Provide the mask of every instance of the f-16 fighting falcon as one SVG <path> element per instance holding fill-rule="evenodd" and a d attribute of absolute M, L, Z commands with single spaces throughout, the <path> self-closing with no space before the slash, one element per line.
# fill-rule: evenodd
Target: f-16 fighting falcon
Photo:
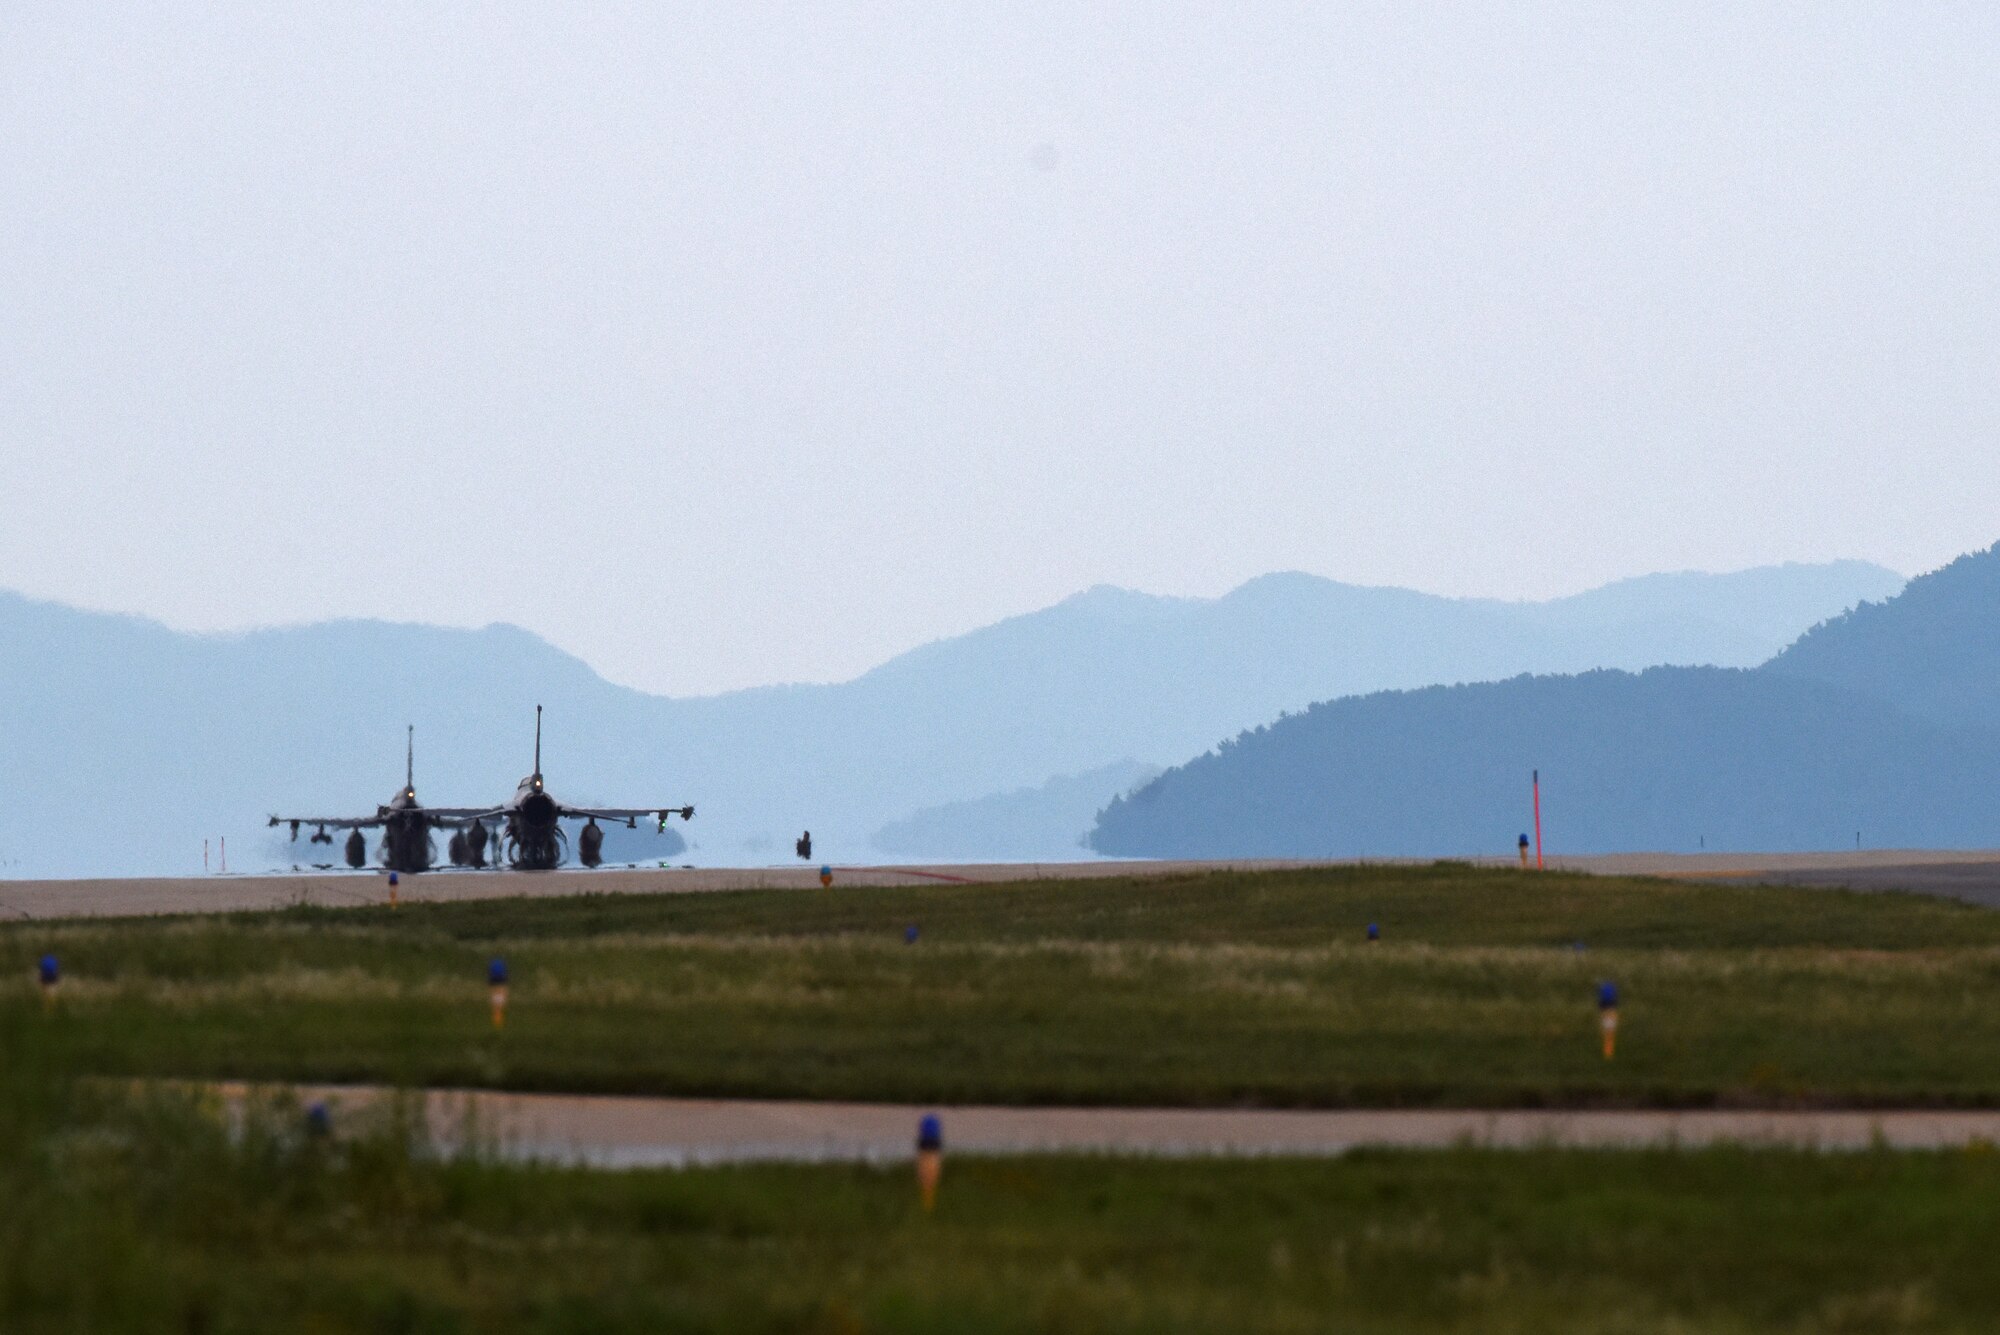
<path fill-rule="evenodd" d="M 310 839 L 314 843 L 332 844 L 332 830 L 348 829 L 344 852 L 348 866 L 359 869 L 367 862 L 367 848 L 363 830 L 379 827 L 384 832 L 376 853 L 384 869 L 411 874 L 429 870 L 436 858 L 430 835 L 433 828 L 472 824 L 472 830 L 453 833 L 454 861 L 483 865 L 487 831 L 477 823 L 477 810 L 426 808 L 417 799 L 414 788 L 413 724 L 407 740 L 405 786 L 370 817 L 270 817 L 270 826 L 289 824 L 294 841 L 302 825 L 315 827 Z M 463 849 L 470 850 L 465 858 L 456 855 Z"/>
<path fill-rule="evenodd" d="M 547 792 L 540 766 L 541 706 L 537 706 L 534 771 L 521 780 L 511 799 L 503 806 L 482 812 L 452 813 L 460 818 L 472 820 L 471 830 L 483 832 L 482 820 L 497 819 L 503 823 L 507 859 L 518 870 L 552 870 L 563 862 L 567 846 L 567 835 L 560 823 L 564 819 L 583 819 L 586 823 L 578 835 L 578 856 L 583 865 L 596 868 L 602 860 L 603 831 L 597 821 L 623 822 L 628 828 L 636 828 L 639 817 L 654 820 L 663 832 L 668 819 L 678 814 L 684 821 L 693 819 L 693 806 L 648 808 L 587 808 L 564 805 Z"/>

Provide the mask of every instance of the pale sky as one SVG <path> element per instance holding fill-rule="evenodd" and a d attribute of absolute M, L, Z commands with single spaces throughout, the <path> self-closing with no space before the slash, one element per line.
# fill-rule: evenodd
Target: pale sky
<path fill-rule="evenodd" d="M 1914 574 L 2000 536 L 2000 9 L 1987 4 L 1365 5 L 440 5 L 0 4 L 0 587 L 208 630 L 346 616 L 525 625 L 626 683 L 674 692 L 849 676 L 900 650 L 1105 583 L 1208 595 L 1275 568 L 1451 593 L 1544 597 L 1647 571 L 1863 556 Z"/>

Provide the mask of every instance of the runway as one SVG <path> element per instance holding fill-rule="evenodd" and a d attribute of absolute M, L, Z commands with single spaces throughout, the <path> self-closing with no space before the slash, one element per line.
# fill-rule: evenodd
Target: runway
<path fill-rule="evenodd" d="M 1440 1149 L 1455 1147 L 1644 1149 L 1728 1144 L 1837 1151 L 1883 1148 L 1930 1150 L 2000 1143 L 2000 1111 L 1758 1111 L 1341 1110 L 1318 1111 L 1089 1108 L 931 1107 L 915 1105 L 583 1096 L 435 1090 L 422 1096 L 433 1141 L 446 1150 L 470 1148 L 505 1159 L 614 1168 L 673 1167 L 750 1162 L 885 1163 L 909 1159 L 919 1117 L 939 1113 L 948 1150 L 980 1155 L 1089 1153 L 1165 1157 L 1258 1156 L 1332 1156 L 1363 1148 Z M 300 1103 L 327 1102 L 337 1130 L 362 1126 L 387 1091 L 367 1086 L 298 1087 Z M 242 1103 L 245 1085 L 219 1087 L 230 1105 Z"/>
<path fill-rule="evenodd" d="M 1921 893 L 1951 898 L 1990 908 L 2000 908 L 2000 861 L 1984 861 L 1809 870 L 1786 870 L 1756 875 L 1755 883 L 1833 887 L 1867 891 L 1891 891 Z"/>
<path fill-rule="evenodd" d="M 0 919 L 27 920 L 271 910 L 300 905 L 347 907 L 388 903 L 388 874 L 372 872 L 101 879 L 0 881 Z M 820 890 L 819 865 L 799 865 L 762 868 L 578 869 L 549 872 L 483 871 L 437 871 L 399 878 L 397 893 L 403 903 L 600 894 L 698 893 L 749 889 Z M 1030 880 L 1175 875 L 1189 872 L 1294 868 L 1325 864 L 1280 859 L 1204 862 L 1140 862 L 1012 863 L 834 867 L 835 887 L 972 884 Z"/>
<path fill-rule="evenodd" d="M 1832 853 L 1663 855 L 1659 854 L 1625 854 L 1561 860 L 1559 866 L 1601 874 L 1651 875 L 1742 884 L 1787 885 L 1935 895 L 2000 909 L 2000 850 L 1869 850 Z"/>

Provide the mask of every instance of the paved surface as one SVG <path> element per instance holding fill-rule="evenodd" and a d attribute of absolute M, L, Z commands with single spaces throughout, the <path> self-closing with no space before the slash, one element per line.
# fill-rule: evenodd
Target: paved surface
<path fill-rule="evenodd" d="M 1790 883 L 1944 894 L 2000 908 L 2000 850 L 1878 850 L 1803 854 L 1626 854 L 1550 859 L 1555 870 L 1768 883 Z M 385 903 L 388 896 L 387 875 L 371 872 L 92 880 L 0 881 L 0 918 L 39 919 L 274 909 L 301 903 L 337 906 Z M 439 871 L 401 879 L 400 896 L 407 901 L 469 900 L 592 893 L 690 893 L 744 889 L 819 889 L 817 866 L 794 865 L 763 868 L 573 870 L 547 873 Z M 931 884 L 974 884 L 1031 879 L 1066 879 L 1355 864 L 1323 861 L 1241 860 L 1215 861 L 950 864 L 835 868 L 835 887 Z M 1512 858 L 1477 859 L 1487 865 L 1515 865 Z"/>
<path fill-rule="evenodd" d="M 1835 853 L 1777 854 L 1616 855 L 1565 860 L 1562 866 L 1603 874 L 1639 874 L 1751 884 L 1780 884 L 1938 895 L 2000 909 L 2000 850 L 1864 850 Z"/>
<path fill-rule="evenodd" d="M 1964 850 L 1882 849 L 1795 853 L 1626 853 L 1550 859 L 1552 868 L 1606 874 L 1655 875 L 1678 877 L 1735 878 L 1773 874 L 1815 873 L 1840 875 L 1845 873 L 1913 867 L 1942 867 L 1987 864 L 2000 868 L 2000 849 Z"/>
<path fill-rule="evenodd" d="M 389 889 L 385 872 L 79 880 L 0 880 L 0 918 L 35 919 L 217 912 L 281 908 L 303 903 L 335 907 L 387 903 Z M 600 869 L 532 873 L 508 871 L 441 871 L 400 878 L 399 897 L 406 902 L 471 900 L 595 893 L 689 893 L 747 889 L 820 889 L 817 863 L 766 868 Z M 835 867 L 835 887 L 934 884 L 968 884 L 1050 878 L 1071 879 L 1233 869 L 1266 869 L 1318 865 L 1285 859 L 1202 862 L 1117 862 L 969 864 L 922 866 Z"/>
<path fill-rule="evenodd" d="M 1952 898 L 1987 907 L 2000 908 L 2000 860 L 1972 863 L 1930 864 L 1765 872 L 1744 879 L 1746 883 L 1783 884 L 1847 888 L 1856 890 L 1915 892 Z"/>
<path fill-rule="evenodd" d="M 889 1162 L 910 1157 L 918 1120 L 927 1111 L 941 1114 L 948 1149 L 977 1154 L 1104 1153 L 1170 1157 L 1286 1155 L 1327 1156 L 1362 1147 L 1443 1148 L 1463 1144 L 1495 1148 L 1639 1148 L 1727 1143 L 1836 1150 L 1869 1148 L 1934 1149 L 2000 1142 L 2000 1111 L 1791 1112 L 1787 1111 L 1306 1111 L 949 1107 L 871 1104 L 628 1098 L 448 1091 L 425 1095 L 432 1132 L 443 1145 L 459 1145 L 469 1112 L 478 1140 L 508 1158 L 616 1167 L 677 1166 L 754 1161 Z M 297 1090 L 303 1101 L 327 1100 L 338 1127 L 359 1119 L 384 1091 L 362 1087 L 308 1087 Z M 241 1100 L 244 1086 L 223 1086 L 226 1098 Z"/>

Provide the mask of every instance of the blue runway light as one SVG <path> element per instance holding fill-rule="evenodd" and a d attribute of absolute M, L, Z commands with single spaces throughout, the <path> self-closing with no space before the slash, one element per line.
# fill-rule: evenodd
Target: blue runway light
<path fill-rule="evenodd" d="M 942 1152 L 942 1134 L 941 1119 L 935 1114 L 925 1114 L 920 1121 L 917 1140 L 917 1171 L 922 1207 L 927 1214 L 934 1210 L 941 1174 Z"/>
<path fill-rule="evenodd" d="M 504 957 L 495 956 L 491 961 L 488 970 L 488 979 L 490 987 L 490 1011 L 492 1027 L 497 1031 L 504 1027 L 509 995 L 509 976 L 508 967 Z"/>
<path fill-rule="evenodd" d="M 331 1118 L 328 1106 L 323 1102 L 315 1102 L 306 1110 L 305 1123 L 308 1134 L 315 1139 L 328 1137 L 331 1133 Z"/>
<path fill-rule="evenodd" d="M 913 945 L 919 940 L 919 928 L 917 924 L 912 923 L 906 927 L 904 934 L 904 940 L 906 944 Z"/>
<path fill-rule="evenodd" d="M 1380 933 L 1378 924 L 1372 922 L 1367 925 L 1366 934 L 1366 939 L 1371 942 L 1379 940 Z"/>
<path fill-rule="evenodd" d="M 45 1014 L 53 1014 L 56 1005 L 60 979 L 60 967 L 57 957 L 52 953 L 45 953 L 38 961 L 38 975 L 43 1009 Z"/>
<path fill-rule="evenodd" d="M 1598 1003 L 1600 1010 L 1600 1024 L 1603 1057 L 1608 1061 L 1614 1058 L 1618 1025 L 1619 991 L 1615 983 L 1605 979 L 1598 984 Z"/>

